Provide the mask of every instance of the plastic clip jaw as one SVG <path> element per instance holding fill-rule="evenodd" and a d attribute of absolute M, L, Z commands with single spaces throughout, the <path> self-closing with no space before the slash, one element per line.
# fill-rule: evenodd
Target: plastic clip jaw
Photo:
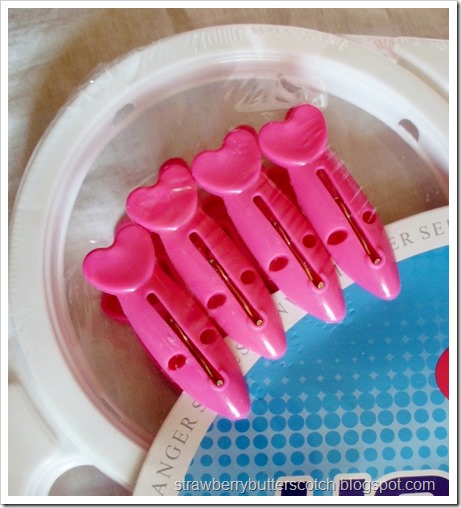
<path fill-rule="evenodd" d="M 270 122 L 263 127 L 259 134 L 259 142 L 264 155 L 273 162 L 287 169 L 299 204 L 333 257 L 342 270 L 358 284 L 373 294 L 384 299 L 393 299 L 400 293 L 400 280 L 397 266 L 391 246 L 383 226 L 374 209 L 359 186 L 344 166 L 327 146 L 327 127 L 322 112 L 311 105 L 305 104 L 289 110 L 285 122 Z"/>
<path fill-rule="evenodd" d="M 224 232 L 202 209 L 198 203 L 197 188 L 190 172 L 184 162 L 176 160 L 165 163 L 161 168 L 158 182 L 154 186 L 136 189 L 128 197 L 126 209 L 133 221 L 158 234 L 173 265 L 188 287 L 219 326 L 235 340 L 261 355 L 273 359 L 282 356 L 286 349 L 286 338 L 280 318 L 270 295 L 258 273 L 229 237 Z"/>
<path fill-rule="evenodd" d="M 226 137 L 220 150 L 202 152 L 194 160 L 191 167 L 194 178 L 202 188 L 222 198 L 233 223 L 247 246 L 265 273 L 291 301 L 313 315 L 327 322 L 341 321 L 345 314 L 345 305 L 339 282 L 329 255 L 313 228 L 299 210 L 285 195 L 281 193 L 262 171 L 262 158 L 255 135 L 246 126 L 233 131 Z"/>
<path fill-rule="evenodd" d="M 148 353 L 152 356 L 168 377 L 201 404 L 222 415 L 234 419 L 246 417 L 250 409 L 248 390 L 237 362 L 216 328 L 197 303 L 179 286 L 160 269 L 156 262 L 154 248 L 149 232 L 137 225 L 127 225 L 118 231 L 111 247 L 93 250 L 85 258 L 83 268 L 85 276 L 97 289 L 117 297 L 123 311 Z"/>

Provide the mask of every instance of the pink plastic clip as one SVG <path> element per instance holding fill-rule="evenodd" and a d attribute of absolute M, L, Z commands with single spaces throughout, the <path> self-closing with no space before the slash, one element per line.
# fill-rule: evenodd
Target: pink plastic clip
<path fill-rule="evenodd" d="M 311 105 L 305 104 L 292 109 L 284 122 L 270 122 L 263 127 L 259 134 L 259 142 L 264 155 L 273 162 L 287 169 L 300 206 L 313 225 L 325 245 L 342 270 L 358 284 L 370 292 L 384 299 L 394 299 L 400 292 L 400 279 L 392 248 L 382 224 L 376 212 L 356 182 L 344 166 L 327 147 L 327 129 L 325 120 L 320 110 Z"/>
<path fill-rule="evenodd" d="M 159 179 L 154 186 L 135 189 L 128 197 L 126 208 L 131 219 L 149 230 L 158 234 L 173 265 L 190 290 L 202 304 L 217 324 L 236 341 L 265 357 L 274 359 L 283 355 L 286 349 L 286 338 L 280 318 L 269 292 L 255 269 L 221 228 L 199 206 L 197 186 L 184 161 L 174 159 L 164 164 L 160 171 Z"/>
<path fill-rule="evenodd" d="M 283 194 L 277 188 L 262 171 L 262 159 L 255 134 L 249 128 L 243 127 L 235 130 L 227 135 L 220 150 L 203 152 L 196 157 L 192 164 L 192 173 L 198 184 L 206 190 L 223 198 L 229 215 L 242 238 L 264 271 L 292 302 L 318 318 L 328 322 L 336 322 L 344 319 L 345 309 L 343 296 L 338 279 L 329 255 L 314 230 L 296 206 Z"/>
<path fill-rule="evenodd" d="M 178 285 L 161 270 L 157 264 L 153 244 L 149 232 L 136 224 L 124 226 L 117 232 L 114 243 L 110 247 L 97 249 L 87 255 L 83 264 L 84 276 L 99 290 L 117 297 L 123 311 L 147 351 L 169 377 L 198 402 L 224 416 L 234 419 L 247 417 L 250 407 L 249 396 L 245 381 L 236 360 L 213 324 L 197 303 Z"/>

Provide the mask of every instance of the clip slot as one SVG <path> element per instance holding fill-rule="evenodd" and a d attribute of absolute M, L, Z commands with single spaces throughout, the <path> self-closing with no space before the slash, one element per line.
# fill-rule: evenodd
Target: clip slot
<path fill-rule="evenodd" d="M 210 379 L 217 387 L 221 387 L 224 383 L 224 380 L 217 370 L 208 360 L 189 337 L 177 321 L 173 317 L 164 306 L 154 293 L 150 293 L 147 297 L 147 301 L 150 303 L 171 329 L 189 350 Z"/>
<path fill-rule="evenodd" d="M 262 171 L 262 158 L 255 135 L 249 128 L 240 127 L 227 135 L 220 150 L 202 152 L 194 158 L 191 168 L 193 175 L 199 185 L 207 191 L 222 198 L 228 213 L 237 231 L 256 260 L 269 279 L 294 303 L 309 313 L 327 322 L 338 322 L 344 318 L 345 310 L 343 294 L 329 254 L 318 237 L 315 231 L 293 202 L 280 191 Z"/>
<path fill-rule="evenodd" d="M 262 326 L 263 324 L 263 320 L 261 316 L 254 308 L 245 296 L 234 283 L 229 275 L 213 254 L 206 244 L 196 232 L 193 232 L 188 236 L 193 244 L 223 281 L 240 304 L 247 315 L 257 327 Z"/>
<path fill-rule="evenodd" d="M 250 409 L 249 395 L 243 375 L 235 358 L 215 326 L 194 299 L 161 269 L 156 260 L 154 246 L 149 232 L 137 225 L 132 224 L 119 229 L 111 246 L 90 252 L 85 258 L 83 265 L 84 274 L 88 281 L 99 290 L 117 297 L 124 314 L 147 351 L 167 376 L 199 403 L 222 415 L 233 419 L 246 417 Z"/>
<path fill-rule="evenodd" d="M 333 199 L 341 211 L 355 233 L 367 255 L 371 260 L 373 264 L 378 265 L 382 260 L 377 252 L 364 235 L 337 188 L 335 186 L 324 169 L 318 169 L 316 173 L 318 177 Z"/>
<path fill-rule="evenodd" d="M 327 146 L 327 128 L 324 116 L 319 109 L 309 104 L 304 104 L 289 111 L 284 122 L 270 122 L 261 129 L 258 137 L 262 152 L 272 162 L 287 169 L 299 205 L 338 265 L 351 279 L 368 291 L 383 299 L 395 299 L 400 291 L 400 279 L 393 251 L 384 228 L 371 204 L 353 177 Z"/>
<path fill-rule="evenodd" d="M 286 339 L 281 320 L 271 296 L 259 274 L 226 233 L 204 212 L 199 203 L 197 186 L 186 164 L 182 160 L 175 159 L 166 162 L 161 168 L 159 179 L 155 185 L 136 189 L 128 196 L 126 210 L 131 219 L 149 230 L 159 235 L 168 256 L 179 275 L 216 323 L 233 339 L 266 358 L 277 358 L 284 354 L 286 347 Z"/>
<path fill-rule="evenodd" d="M 322 289 L 325 285 L 322 279 L 311 267 L 295 244 L 291 239 L 289 235 L 274 215 L 269 207 L 265 202 L 262 197 L 258 195 L 253 198 L 254 203 L 263 214 L 279 235 L 291 251 L 299 263 L 314 286 L 318 289 Z"/>

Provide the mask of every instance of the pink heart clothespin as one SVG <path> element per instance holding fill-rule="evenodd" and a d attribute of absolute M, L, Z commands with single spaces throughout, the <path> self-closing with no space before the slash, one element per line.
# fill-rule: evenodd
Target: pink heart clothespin
<path fill-rule="evenodd" d="M 391 246 L 383 226 L 376 212 L 359 186 L 344 166 L 327 146 L 327 127 L 322 112 L 312 105 L 304 104 L 289 111 L 284 122 L 273 121 L 265 125 L 259 133 L 259 144 L 264 155 L 271 161 L 287 169 L 300 206 L 334 259 L 344 272 L 358 284 L 375 295 L 384 299 L 393 299 L 400 293 L 400 280 L 397 266 Z"/>
<path fill-rule="evenodd" d="M 186 164 L 176 159 L 166 162 L 161 168 L 158 182 L 154 186 L 135 189 L 128 197 L 126 208 L 131 219 L 149 230 L 158 234 L 172 263 L 188 287 L 219 326 L 236 341 L 265 357 L 274 359 L 283 355 L 286 349 L 286 338 L 280 318 L 269 293 L 256 270 L 225 233 L 202 209 L 198 201 L 198 189 Z"/>
<path fill-rule="evenodd" d="M 212 322 L 190 295 L 163 272 L 157 264 L 152 240 L 148 231 L 136 224 L 123 226 L 116 234 L 114 242 L 111 246 L 94 250 L 85 257 L 83 265 L 84 275 L 91 284 L 101 291 L 116 296 L 125 315 L 147 351 L 168 377 L 201 404 L 222 415 L 234 419 L 246 417 L 250 409 L 249 395 L 244 378 L 235 358 Z"/>
<path fill-rule="evenodd" d="M 277 188 L 262 171 L 262 158 L 255 134 L 250 128 L 244 127 L 234 130 L 226 136 L 221 149 L 203 152 L 196 156 L 191 166 L 193 175 L 198 184 L 207 191 L 221 197 L 234 224 L 240 235 L 265 273 L 291 301 L 313 315 L 327 322 L 341 321 L 345 314 L 345 305 L 339 282 L 329 255 L 313 228 L 294 204 L 283 194 Z"/>

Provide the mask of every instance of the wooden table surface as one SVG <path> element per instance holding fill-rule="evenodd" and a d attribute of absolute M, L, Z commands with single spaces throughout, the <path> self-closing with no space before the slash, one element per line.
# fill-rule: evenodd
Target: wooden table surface
<path fill-rule="evenodd" d="M 340 35 L 349 34 L 389 37 L 412 37 L 436 39 L 448 39 L 448 9 L 386 8 L 289 8 L 285 9 L 233 8 L 229 9 L 207 8 L 92 9 L 88 8 L 9 8 L 8 13 L 9 55 L 9 210 L 10 214 L 22 175 L 33 150 L 58 111 L 69 97 L 96 67 L 106 64 L 135 49 L 163 38 L 194 29 L 217 25 L 240 23 L 260 23 L 297 26 Z M 90 467 L 68 472 L 56 484 L 51 493 L 107 495 L 129 494 L 94 468 Z M 154 427 L 158 427 L 164 417 L 162 413 Z"/>

